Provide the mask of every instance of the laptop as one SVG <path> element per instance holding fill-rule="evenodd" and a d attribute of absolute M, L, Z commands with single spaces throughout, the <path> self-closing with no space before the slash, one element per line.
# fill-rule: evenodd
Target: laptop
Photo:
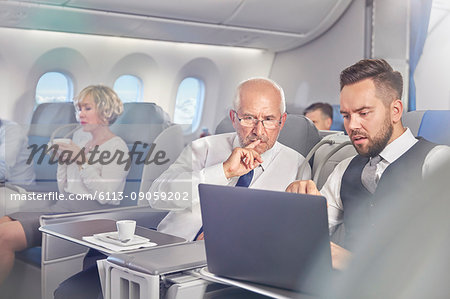
<path fill-rule="evenodd" d="M 237 187 L 200 184 L 199 189 L 208 271 L 219 276 L 291 290 L 315 294 L 319 293 L 323 286 L 330 285 L 329 281 L 331 274 L 331 260 L 326 201 L 324 197 L 319 196 L 270 191 Z"/>

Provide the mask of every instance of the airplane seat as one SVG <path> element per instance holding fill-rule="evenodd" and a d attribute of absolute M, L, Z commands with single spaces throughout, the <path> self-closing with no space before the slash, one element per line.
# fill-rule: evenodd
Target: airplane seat
<path fill-rule="evenodd" d="M 214 134 L 222 134 L 226 133 L 235 132 L 235 130 L 229 117 L 230 116 L 227 116 L 223 119 L 222 119 L 216 127 Z"/>
<path fill-rule="evenodd" d="M 340 105 L 334 104 L 336 105 L 332 105 L 333 111 L 333 121 L 330 130 L 335 131 L 344 131 L 345 133 L 345 130 L 343 122 L 343 118 L 340 112 Z"/>
<path fill-rule="evenodd" d="M 35 145 L 40 146 L 48 144 L 50 137 L 55 130 L 62 125 L 71 124 L 77 124 L 75 112 L 75 108 L 72 102 L 60 102 L 58 103 L 43 103 L 38 105 L 33 113 L 33 114 L 28 134 L 28 142 L 30 146 Z M 57 167 L 57 163 L 53 164 L 49 164 L 50 156 L 46 154 L 41 162 L 38 162 L 40 157 L 39 152 L 34 156 L 33 163 L 36 176 L 36 185 L 28 186 L 24 189 L 31 191 L 57 191 L 56 173 Z M 61 131 L 56 137 L 62 137 L 69 132 L 69 128 Z"/>
<path fill-rule="evenodd" d="M 411 111 L 407 112 L 402 115 L 402 122 L 404 126 L 410 128 L 410 129 L 414 136 L 418 136 L 419 128 L 421 124 L 423 116 L 424 115 L 426 111 L 424 110 L 414 110 L 416 111 Z"/>
<path fill-rule="evenodd" d="M 303 115 L 288 114 L 286 121 L 283 128 L 280 133 L 279 138 L 279 142 L 295 150 L 301 154 L 305 157 L 309 152 L 321 139 L 319 132 L 313 123 Z"/>
<path fill-rule="evenodd" d="M 432 142 L 439 144 L 450 145 L 450 110 L 428 110 L 424 112 L 417 135 L 418 136 L 422 137 Z"/>
<path fill-rule="evenodd" d="M 337 133 L 326 135 L 314 146 L 306 156 L 306 161 L 300 166 L 299 173 L 302 173 L 307 163 L 313 161 L 312 166 L 312 178 L 319 190 L 322 188 L 328 177 L 337 165 L 343 160 L 349 157 L 356 155 L 356 151 L 352 145 L 348 136 L 343 133 L 345 132 L 337 132 Z"/>
<path fill-rule="evenodd" d="M 155 152 L 151 152 L 152 144 L 155 138 L 166 128 L 170 125 L 170 121 L 163 109 L 154 103 L 146 103 L 140 102 L 138 103 L 124 103 L 124 111 L 111 126 L 111 131 L 122 138 L 126 143 L 130 151 L 134 148 L 136 153 L 140 151 L 141 155 L 139 159 L 139 154 L 133 155 L 131 165 L 123 193 L 123 199 L 120 206 L 129 206 L 137 204 L 132 198 L 137 198 L 141 182 L 144 164 L 143 162 L 147 155 Z"/>
<path fill-rule="evenodd" d="M 325 136 L 322 140 L 322 145 L 318 146 L 313 158 L 312 176 L 319 190 L 323 187 L 328 177 L 337 165 L 343 160 L 349 157 L 355 156 L 357 153 L 351 143 L 349 136 L 344 134 L 345 133 L 341 132 Z"/>
<path fill-rule="evenodd" d="M 182 126 L 178 125 L 172 125 L 163 131 L 158 135 L 154 141 L 155 146 L 154 153 L 157 153 L 161 151 L 165 153 L 164 154 L 163 160 L 169 159 L 167 162 L 159 165 L 154 163 L 149 164 L 143 166 L 142 179 L 140 187 L 140 194 L 146 194 L 149 190 L 153 181 L 159 177 L 178 157 L 184 149 L 184 138 L 183 133 Z M 139 201 L 138 205 L 144 204 L 147 205 L 149 201 Z M 148 200 L 149 198 L 145 198 Z"/>
<path fill-rule="evenodd" d="M 288 114 L 285 124 L 279 135 L 278 141 L 283 144 L 295 150 L 304 156 L 306 156 L 313 146 L 319 142 L 321 138 L 317 129 L 311 121 L 302 115 Z M 227 116 L 216 126 L 215 134 L 219 134 L 233 132 L 235 131 L 232 125 L 231 119 Z"/>

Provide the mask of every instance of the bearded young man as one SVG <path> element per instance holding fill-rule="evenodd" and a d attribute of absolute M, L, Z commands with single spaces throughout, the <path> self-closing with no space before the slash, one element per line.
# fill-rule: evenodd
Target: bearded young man
<path fill-rule="evenodd" d="M 376 226 L 373 215 L 396 192 L 405 196 L 417 184 L 421 184 L 424 178 L 430 175 L 444 161 L 450 158 L 450 147 L 434 144 L 423 139 L 416 139 L 408 128 L 403 127 L 401 120 L 403 105 L 401 100 L 403 84 L 401 74 L 393 69 L 384 59 L 365 59 L 343 70 L 340 77 L 341 90 L 340 106 L 345 128 L 358 155 L 347 159 L 338 164 L 319 193 L 313 181 L 295 181 L 286 190 L 290 192 L 321 194 L 327 198 L 330 231 L 332 232 L 339 226 L 343 224 L 345 228 L 345 236 L 340 244 L 346 248 L 352 249 L 356 242 L 361 231 Z M 347 252 L 332 246 L 333 262 L 337 255 L 349 257 Z"/>

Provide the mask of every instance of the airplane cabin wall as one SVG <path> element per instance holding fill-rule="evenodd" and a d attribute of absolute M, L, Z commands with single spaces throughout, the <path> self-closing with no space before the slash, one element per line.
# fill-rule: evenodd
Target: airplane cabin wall
<path fill-rule="evenodd" d="M 417 110 L 424 110 L 431 109 L 442 110 L 440 109 L 450 110 L 450 61 L 449 57 L 450 49 L 450 39 L 448 38 L 450 30 L 450 9 L 444 13 L 440 12 L 443 16 L 439 18 L 432 28 L 428 33 L 427 39 L 424 46 L 423 52 L 421 56 L 414 75 L 416 90 L 416 106 Z"/>
<path fill-rule="evenodd" d="M 355 0 L 334 26 L 320 37 L 301 47 L 293 50 L 277 53 L 271 72 L 270 77 L 276 81 L 284 88 L 286 94 L 287 112 L 301 114 L 309 104 L 319 101 L 327 102 L 331 104 L 339 104 L 339 74 L 346 67 L 364 58 L 365 1 Z"/>
<path fill-rule="evenodd" d="M 77 34 L 5 28 L 0 28 L 0 40 L 8 41 L 7 46 L 0 47 L 0 84 L 1 104 L 0 117 L 13 120 L 19 123 L 29 124 L 35 103 L 35 87 L 41 75 L 49 71 L 58 71 L 68 74 L 73 80 L 74 95 L 78 94 L 85 86 L 92 84 L 104 84 L 112 87 L 116 79 L 122 74 L 131 74 L 141 78 L 144 86 L 143 101 L 156 103 L 173 117 L 178 84 L 187 76 L 196 76 L 205 81 L 205 100 L 200 128 L 206 126 L 212 131 L 226 113 L 226 109 L 231 106 L 235 88 L 240 81 L 252 76 L 268 76 L 274 57 L 273 53 L 262 50 L 157 41 L 137 39 Z"/>

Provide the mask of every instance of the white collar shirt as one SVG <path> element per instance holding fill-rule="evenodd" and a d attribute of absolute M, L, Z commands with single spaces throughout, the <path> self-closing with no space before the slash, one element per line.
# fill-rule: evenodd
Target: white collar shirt
<path fill-rule="evenodd" d="M 327 199 L 328 205 L 328 213 L 330 232 L 331 234 L 333 232 L 335 227 L 343 222 L 343 217 L 344 209 L 340 195 L 341 184 L 343 175 L 351 161 L 355 157 L 350 157 L 340 162 L 333 171 L 320 191 L 323 196 Z M 418 140 L 417 140 L 408 127 L 403 134 L 386 146 L 380 154 L 383 159 L 378 163 L 376 173 L 378 181 L 384 172 L 390 164 L 394 162 L 410 149 Z M 445 145 L 437 145 L 426 156 L 422 169 L 422 177 L 426 177 L 431 173 L 439 168 L 443 161 L 450 160 L 450 147 Z"/>

